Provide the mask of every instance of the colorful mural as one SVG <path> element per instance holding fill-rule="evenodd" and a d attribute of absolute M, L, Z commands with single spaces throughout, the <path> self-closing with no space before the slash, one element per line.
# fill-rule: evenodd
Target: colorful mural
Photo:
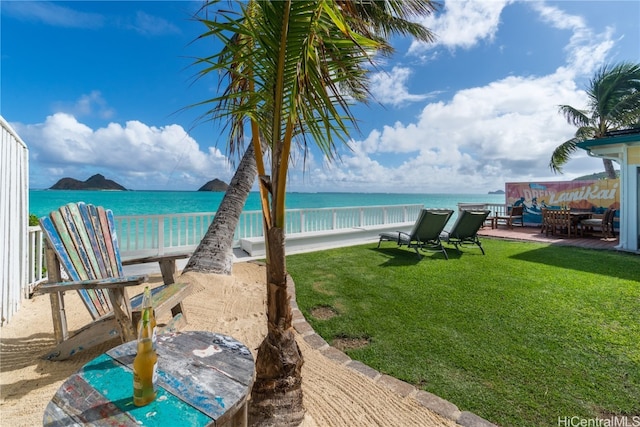
<path fill-rule="evenodd" d="M 608 208 L 619 209 L 620 205 L 619 190 L 619 179 L 607 179 L 603 180 L 544 182 L 506 183 L 505 194 L 507 205 L 512 206 L 524 205 L 524 222 L 531 224 L 541 224 L 542 207 L 555 208 L 567 208 L 601 213 Z"/>

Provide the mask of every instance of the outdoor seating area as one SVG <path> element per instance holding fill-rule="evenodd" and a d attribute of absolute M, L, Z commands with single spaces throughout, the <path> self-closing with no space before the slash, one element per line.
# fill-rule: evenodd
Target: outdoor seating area
<path fill-rule="evenodd" d="M 568 246 L 604 250 L 616 250 L 620 240 L 616 237 L 611 237 L 605 238 L 595 235 L 587 235 L 583 236 L 579 235 L 573 236 L 569 238 L 565 235 L 547 235 L 541 228 L 541 226 L 526 226 L 524 227 L 514 227 L 513 229 L 503 228 L 492 229 L 488 227 L 481 228 L 478 233 L 480 237 L 488 237 L 505 239 L 510 240 L 535 242 L 563 246 Z"/>
<path fill-rule="evenodd" d="M 584 210 L 558 209 L 554 209 L 542 208 L 542 222 L 540 232 L 545 234 L 545 237 L 549 235 L 568 238 L 587 237 L 594 237 L 611 238 L 615 237 L 615 232 L 614 221 L 616 209 L 606 209 L 603 214 L 596 213 Z"/>

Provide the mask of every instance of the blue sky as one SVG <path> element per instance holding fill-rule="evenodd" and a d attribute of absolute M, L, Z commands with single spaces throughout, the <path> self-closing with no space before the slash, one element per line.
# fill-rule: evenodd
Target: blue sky
<path fill-rule="evenodd" d="M 330 191 L 420 193 L 481 193 L 504 188 L 505 182 L 568 180 L 603 170 L 602 161 L 580 152 L 566 165 L 563 175 L 554 175 L 547 166 L 552 150 L 576 132 L 557 111 L 560 104 L 586 108 L 584 89 L 597 69 L 606 63 L 640 62 L 640 1 L 568 1 L 451 0 L 423 23 L 437 35 L 436 43 L 425 45 L 406 38 L 393 39 L 396 55 L 381 62 L 371 75 L 373 102 L 353 107 L 361 132 L 352 132 L 350 147 L 340 149 L 340 160 L 329 165 L 316 150 L 310 152 L 305 163 L 296 155 L 290 172 L 288 190 L 301 192 Z M 226 149 L 226 138 L 218 124 L 198 121 L 205 108 L 184 108 L 216 95 L 217 79 L 194 80 L 194 58 L 216 53 L 219 48 L 211 41 L 194 41 L 205 29 L 191 18 L 202 2 L 172 1 L 40 2 L 0 1 L 1 70 L 0 112 L 30 148 L 30 188 L 48 188 L 63 176 L 84 180 L 98 172 L 134 190 L 195 190 L 214 177 L 229 182 L 234 170 Z"/>

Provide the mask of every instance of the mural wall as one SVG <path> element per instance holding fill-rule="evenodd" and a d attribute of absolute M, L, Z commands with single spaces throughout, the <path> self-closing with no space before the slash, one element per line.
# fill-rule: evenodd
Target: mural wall
<path fill-rule="evenodd" d="M 543 207 L 554 209 L 567 208 L 601 213 L 608 208 L 619 209 L 620 205 L 619 192 L 619 179 L 600 180 L 547 182 L 506 183 L 505 194 L 507 206 L 524 205 L 524 222 L 532 225 L 541 223 L 541 211 Z"/>

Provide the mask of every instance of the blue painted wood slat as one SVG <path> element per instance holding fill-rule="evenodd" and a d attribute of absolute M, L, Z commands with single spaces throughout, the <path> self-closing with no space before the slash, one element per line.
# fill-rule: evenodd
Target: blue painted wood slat
<path fill-rule="evenodd" d="M 85 251 L 87 261 L 86 268 L 95 279 L 103 278 L 99 263 L 94 248 L 91 243 L 84 220 L 80 211 L 80 205 L 84 205 L 83 201 L 78 203 L 71 203 L 66 206 L 68 213 L 67 220 L 73 225 L 68 228 L 75 229 L 77 236 L 77 248 L 79 252 Z M 103 316 L 111 311 L 111 305 L 105 302 L 107 299 L 102 290 L 98 289 L 87 290 L 91 298 L 91 302 L 98 312 L 100 316 Z"/>
<path fill-rule="evenodd" d="M 81 271 L 76 268 L 78 261 L 71 258 L 78 255 L 74 251 L 70 252 L 66 248 L 73 248 L 74 246 L 66 230 L 66 226 L 59 212 L 60 211 L 52 211 L 50 216 L 41 218 L 40 221 L 43 231 L 47 236 L 50 243 L 60 263 L 69 276 L 71 280 L 86 280 L 86 275 L 81 275 Z M 90 296 L 86 290 L 78 290 L 79 294 L 85 305 L 89 311 L 93 319 L 99 318 L 99 313 L 92 305 Z M 60 230 L 66 231 L 61 233 Z M 58 222 L 58 227 L 55 226 Z"/>
<path fill-rule="evenodd" d="M 104 264 L 104 261 L 100 246 L 98 242 L 99 238 L 94 228 L 92 219 L 90 217 L 90 212 L 85 203 L 79 202 L 77 206 L 81 219 L 81 224 L 78 224 L 78 228 L 82 227 L 86 236 L 87 240 L 83 241 L 91 253 L 93 266 L 96 276 L 102 278 L 113 277 L 108 274 Z M 98 311 L 104 314 L 108 313 L 112 311 L 112 306 L 106 291 L 99 289 L 95 289 L 95 295 L 97 299 L 96 304 Z"/>
<path fill-rule="evenodd" d="M 118 242 L 114 218 L 112 210 L 105 210 L 105 212 L 109 226 L 111 240 L 114 253 L 114 256 L 117 261 L 118 274 L 121 275 L 123 274 L 121 260 L 121 255 L 120 255 Z"/>

